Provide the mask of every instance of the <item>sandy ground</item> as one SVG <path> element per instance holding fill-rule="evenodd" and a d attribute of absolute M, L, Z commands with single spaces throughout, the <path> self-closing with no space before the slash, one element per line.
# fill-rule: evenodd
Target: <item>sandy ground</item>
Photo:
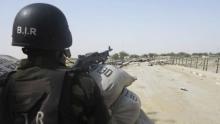
<path fill-rule="evenodd" d="M 142 108 L 146 115 L 149 120 L 146 124 L 220 124 L 220 74 L 210 73 L 212 72 L 206 72 L 195 69 L 172 65 L 160 66 L 161 65 L 149 66 L 148 67 L 147 63 L 131 63 L 131 64 L 122 68 L 129 73 L 137 77 L 139 79 L 133 83 L 129 88 L 129 89 L 138 94 L 141 99 L 142 104 Z"/>

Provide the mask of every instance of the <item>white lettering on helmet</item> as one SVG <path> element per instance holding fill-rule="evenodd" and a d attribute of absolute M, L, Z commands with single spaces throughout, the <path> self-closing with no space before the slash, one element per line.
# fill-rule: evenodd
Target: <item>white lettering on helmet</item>
<path fill-rule="evenodd" d="M 33 27 L 29 27 L 23 26 L 25 27 L 19 26 L 17 28 L 17 34 L 26 35 L 30 35 L 37 36 L 37 29 Z"/>
<path fill-rule="evenodd" d="M 17 34 L 21 34 L 22 30 L 22 29 L 19 25 L 17 28 Z"/>
<path fill-rule="evenodd" d="M 32 28 L 31 26 L 30 31 L 30 35 L 35 35 L 36 37 L 37 33 L 36 35 L 37 29 L 36 28 Z"/>

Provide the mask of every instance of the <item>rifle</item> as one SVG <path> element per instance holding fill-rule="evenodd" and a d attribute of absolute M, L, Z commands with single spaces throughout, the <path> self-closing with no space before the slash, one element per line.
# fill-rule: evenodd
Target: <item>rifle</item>
<path fill-rule="evenodd" d="M 108 59 L 109 55 L 109 52 L 113 50 L 109 45 L 108 50 L 105 51 L 100 53 L 98 52 L 88 53 L 84 55 L 79 55 L 77 60 L 75 64 L 74 64 L 72 68 L 74 68 L 75 71 L 75 69 L 77 70 L 84 71 L 88 72 L 92 67 L 92 65 L 102 64 L 106 62 L 105 61 Z"/>

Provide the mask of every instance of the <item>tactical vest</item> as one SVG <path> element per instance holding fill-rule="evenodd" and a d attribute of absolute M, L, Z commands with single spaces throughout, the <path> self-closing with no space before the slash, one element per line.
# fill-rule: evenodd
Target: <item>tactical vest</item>
<path fill-rule="evenodd" d="M 70 103 L 71 95 L 71 90 L 73 84 L 74 72 L 67 72 L 67 70 L 59 70 L 41 69 L 37 67 L 33 67 L 23 70 L 19 70 L 14 73 L 10 73 L 7 77 L 11 77 L 1 81 L 0 98 L 0 123 L 3 124 L 62 124 L 68 124 L 73 123 L 74 120 L 70 119 L 73 112 L 68 108 L 71 108 L 71 101 Z"/>

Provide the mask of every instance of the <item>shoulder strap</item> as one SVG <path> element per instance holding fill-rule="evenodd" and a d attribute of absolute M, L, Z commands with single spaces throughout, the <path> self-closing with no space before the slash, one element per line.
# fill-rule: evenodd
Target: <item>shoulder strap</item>
<path fill-rule="evenodd" d="M 65 124 L 71 124 L 75 123 L 77 124 L 82 122 L 80 122 L 81 118 L 77 115 L 82 113 L 78 112 L 81 111 L 81 107 L 82 105 L 77 106 L 77 110 L 74 105 L 72 104 L 77 102 L 72 100 L 76 100 L 75 97 L 74 95 L 73 97 L 73 87 L 78 86 L 79 84 L 78 80 L 77 82 L 78 73 L 74 70 L 68 70 L 65 76 L 65 82 L 63 86 L 62 94 L 60 104 L 60 123 Z M 80 95 L 83 92 L 79 92 Z M 73 109 L 70 109 L 71 108 Z"/>
<path fill-rule="evenodd" d="M 0 76 L 0 87 L 4 87 L 6 85 L 7 81 L 7 80 L 11 74 L 15 73 L 17 71 L 13 71 L 9 72 L 4 74 L 5 75 Z"/>
<path fill-rule="evenodd" d="M 12 71 L 10 72 L 9 72 L 5 74 L 0 77 L 0 123 L 6 123 L 10 124 L 11 118 L 10 112 L 10 108 L 6 107 L 9 106 L 7 102 L 8 98 L 7 100 L 8 91 L 9 93 L 10 82 L 8 82 L 9 77 L 14 73 L 17 71 Z"/>

